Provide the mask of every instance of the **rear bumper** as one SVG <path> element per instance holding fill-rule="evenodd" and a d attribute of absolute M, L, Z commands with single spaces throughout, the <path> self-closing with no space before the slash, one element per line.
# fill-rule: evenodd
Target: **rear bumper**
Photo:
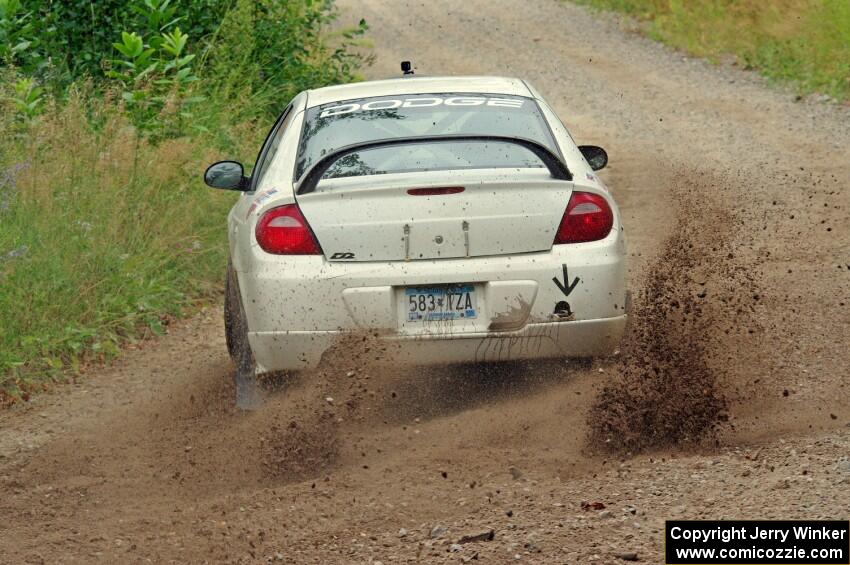
<path fill-rule="evenodd" d="M 625 327 L 626 315 L 616 317 L 590 320 L 532 323 L 518 331 L 451 334 L 434 334 L 415 336 L 389 336 L 381 339 L 388 343 L 385 362 L 428 365 L 437 364 L 571 357 L 586 357 L 611 354 L 618 345 Z M 249 339 L 259 372 L 316 368 L 325 353 L 347 332 L 335 331 L 282 331 L 278 332 L 250 332 Z"/>
<path fill-rule="evenodd" d="M 339 337 L 356 332 L 378 333 L 391 347 L 393 361 L 421 364 L 561 357 L 584 357 L 610 353 L 618 344 L 626 321 L 626 258 L 622 231 L 613 231 L 606 239 L 594 242 L 555 246 L 547 252 L 491 257 L 400 262 L 330 262 L 319 256 L 272 256 L 255 249 L 243 257 L 242 270 L 237 273 L 249 329 L 249 341 L 260 371 L 293 370 L 315 367 Z M 477 318 L 452 322 L 444 327 L 406 322 L 405 287 L 460 283 L 474 285 L 477 299 Z"/>

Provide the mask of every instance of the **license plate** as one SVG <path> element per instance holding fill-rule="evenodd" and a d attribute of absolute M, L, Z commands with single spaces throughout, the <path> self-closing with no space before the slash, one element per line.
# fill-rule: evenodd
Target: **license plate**
<path fill-rule="evenodd" d="M 407 321 L 414 322 L 441 321 L 476 318 L 477 312 L 476 296 L 474 285 L 464 285 L 416 287 L 409 287 L 405 289 L 405 294 L 407 310 Z"/>

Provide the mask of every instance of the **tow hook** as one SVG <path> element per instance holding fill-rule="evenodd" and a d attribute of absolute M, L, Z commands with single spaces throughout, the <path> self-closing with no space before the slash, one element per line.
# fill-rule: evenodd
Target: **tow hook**
<path fill-rule="evenodd" d="M 563 321 L 569 320 L 573 319 L 574 315 L 568 302 L 564 301 L 559 301 L 556 305 L 553 313 L 553 317 Z"/>

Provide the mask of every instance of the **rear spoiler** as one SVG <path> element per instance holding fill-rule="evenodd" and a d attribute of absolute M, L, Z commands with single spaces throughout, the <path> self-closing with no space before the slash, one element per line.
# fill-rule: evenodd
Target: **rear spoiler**
<path fill-rule="evenodd" d="M 542 144 L 526 138 L 490 135 L 473 135 L 451 134 L 445 135 L 415 136 L 381 139 L 348 145 L 331 152 L 320 159 L 305 173 L 295 189 L 296 195 L 309 193 L 315 190 L 322 177 L 335 162 L 344 157 L 362 150 L 384 147 L 429 143 L 472 142 L 503 142 L 521 146 L 531 151 L 541 160 L 555 179 L 569 181 L 574 178 L 565 163 L 554 153 Z"/>

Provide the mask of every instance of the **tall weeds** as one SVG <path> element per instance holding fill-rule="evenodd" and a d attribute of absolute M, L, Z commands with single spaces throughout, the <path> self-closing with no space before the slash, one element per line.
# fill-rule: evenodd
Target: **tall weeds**
<path fill-rule="evenodd" d="M 225 253 L 223 219 L 233 196 L 203 189 L 197 174 L 215 154 L 203 140 L 180 138 L 153 145 L 133 128 L 118 107 L 82 94 L 72 94 L 67 103 L 50 110 L 22 134 L 16 124 L 4 123 L 0 136 L 6 140 L 1 165 L 3 182 L 2 197 L 7 204 L 0 216 L 0 371 L 10 392 L 18 393 L 27 380 L 59 376 L 66 367 L 77 368 L 81 362 L 115 353 L 121 341 L 149 332 L 160 333 L 169 317 L 181 315 L 187 307 L 215 293 Z"/>

